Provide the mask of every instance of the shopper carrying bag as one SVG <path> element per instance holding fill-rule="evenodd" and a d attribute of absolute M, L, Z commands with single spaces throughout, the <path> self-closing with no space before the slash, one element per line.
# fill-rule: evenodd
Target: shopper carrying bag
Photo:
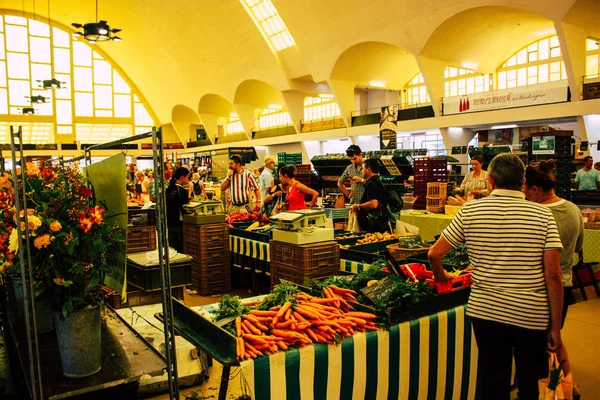
<path fill-rule="evenodd" d="M 558 358 L 556 353 L 550 351 L 549 356 L 549 377 L 539 380 L 539 400 L 573 400 L 573 383 L 571 371 L 563 371 L 563 367 L 565 364 L 565 360 L 559 363 Z"/>

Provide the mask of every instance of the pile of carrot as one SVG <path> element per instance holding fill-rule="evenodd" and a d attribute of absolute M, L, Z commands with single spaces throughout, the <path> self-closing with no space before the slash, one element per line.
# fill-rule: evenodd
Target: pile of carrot
<path fill-rule="evenodd" d="M 236 332 L 236 350 L 238 359 L 243 360 L 274 353 L 280 350 L 286 350 L 290 346 L 302 346 L 314 343 L 324 343 L 333 344 L 345 337 L 350 337 L 356 332 L 363 332 L 369 330 L 379 330 L 373 321 L 377 316 L 369 313 L 353 311 L 347 300 L 354 300 L 353 291 L 330 286 L 324 289 L 325 298 L 319 298 L 303 293 L 294 295 L 295 304 L 289 301 L 280 306 L 272 307 L 269 311 L 253 310 L 235 320 Z"/>

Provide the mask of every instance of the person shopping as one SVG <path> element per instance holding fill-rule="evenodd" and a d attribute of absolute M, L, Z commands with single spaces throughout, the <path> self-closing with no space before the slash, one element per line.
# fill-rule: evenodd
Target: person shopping
<path fill-rule="evenodd" d="M 260 211 L 261 205 L 261 200 L 259 187 L 251 171 L 246 171 L 242 166 L 242 158 L 238 155 L 231 155 L 229 162 L 229 169 L 227 177 L 223 181 L 221 185 L 221 191 L 223 192 L 230 188 L 229 192 L 231 204 L 228 208 L 228 213 L 243 212 L 252 212 L 253 210 Z M 255 193 L 255 201 L 251 202 L 249 194 L 250 189 Z"/>
<path fill-rule="evenodd" d="M 365 179 L 363 175 L 363 166 L 364 160 L 363 153 L 360 147 L 356 145 L 352 145 L 347 148 L 346 152 L 347 156 L 351 163 L 347 167 L 338 181 L 338 187 L 344 196 L 349 199 L 350 204 L 357 204 L 361 201 L 365 188 Z M 352 188 L 349 192 L 345 186 L 345 182 L 349 180 Z"/>
<path fill-rule="evenodd" d="M 482 399 L 510 399 L 512 362 L 514 353 L 519 399 L 539 399 L 538 380 L 548 376 L 548 350 L 555 352 L 562 346 L 560 332 L 563 295 L 560 253 L 563 247 L 552 212 L 546 207 L 526 200 L 522 191 L 526 167 L 517 155 L 504 153 L 494 157 L 489 166 L 489 185 L 491 196 L 465 204 L 429 251 L 430 264 L 436 281 L 447 281 L 453 278 L 443 268 L 442 261 L 445 254 L 464 243 L 467 247 L 472 270 L 473 283 L 467 305 L 467 314 L 471 319 L 478 348 L 478 376 Z"/>
<path fill-rule="evenodd" d="M 353 204 L 350 208 L 352 212 L 357 213 L 358 222 L 362 230 L 370 233 L 381 232 L 391 232 L 393 228 L 390 225 L 390 215 L 385 202 L 386 196 L 386 190 L 378 175 L 379 171 L 379 163 L 377 159 L 369 159 L 364 162 L 364 167 L 363 172 L 366 183 L 364 192 L 358 204 Z"/>
<path fill-rule="evenodd" d="M 295 168 L 292 166 L 285 166 L 279 169 L 279 176 L 281 184 L 288 185 L 286 196 L 287 210 L 292 211 L 306 209 L 305 199 L 306 195 L 312 196 L 310 203 L 308 208 L 313 208 L 319 196 L 318 192 L 297 181 L 295 178 Z"/>
<path fill-rule="evenodd" d="M 488 195 L 488 173 L 482 169 L 483 165 L 483 156 L 479 155 L 476 155 L 471 158 L 472 171 L 466 175 L 460 187 L 456 190 L 458 194 L 461 194 L 467 198 L 470 194 L 474 198 L 480 198 Z"/>
<path fill-rule="evenodd" d="M 165 192 L 169 246 L 175 249 L 178 253 L 183 253 L 183 206 L 189 202 L 189 197 L 188 190 L 184 187 L 189 181 L 188 177 L 189 171 L 186 167 L 181 167 L 176 169 L 172 176 L 168 186 Z"/>
<path fill-rule="evenodd" d="M 523 191 L 529 200 L 544 205 L 550 209 L 555 219 L 563 247 L 560 258 L 560 263 L 563 279 L 563 303 L 561 323 L 561 329 L 564 325 L 569 304 L 573 302 L 573 294 L 572 269 L 574 254 L 578 254 L 583 249 L 584 233 L 584 225 L 582 213 L 579 208 L 573 203 L 557 196 L 554 191 L 555 179 L 554 171 L 556 167 L 556 160 L 544 160 L 530 164 L 526 169 L 525 182 L 523 186 Z M 560 360 L 566 360 L 565 370 L 571 371 L 566 349 L 564 344 L 558 354 Z"/>
<path fill-rule="evenodd" d="M 207 198 L 206 193 L 204 185 L 200 180 L 200 173 L 194 173 L 188 189 L 189 191 L 189 195 L 190 199 L 192 199 L 196 201 L 200 201 Z"/>

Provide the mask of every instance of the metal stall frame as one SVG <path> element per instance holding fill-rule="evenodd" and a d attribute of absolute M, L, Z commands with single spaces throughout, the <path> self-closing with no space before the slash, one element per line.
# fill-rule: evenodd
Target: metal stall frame
<path fill-rule="evenodd" d="M 66 160 L 59 156 L 59 162 L 62 167 L 66 164 L 84 159 L 86 167 L 91 164 L 91 151 L 115 146 L 148 138 L 152 138 L 153 152 L 153 163 L 155 170 L 156 206 L 159 265 L 161 273 L 161 298 L 164 318 L 163 325 L 165 340 L 166 366 L 168 378 L 169 395 L 171 400 L 180 398 L 178 379 L 175 336 L 175 330 L 173 322 L 170 264 L 169 260 L 165 189 L 163 166 L 163 153 L 162 130 L 153 126 L 152 131 L 139 134 L 130 137 L 86 147 L 83 155 Z M 30 391 L 33 400 L 41 399 L 43 395 L 39 363 L 39 348 L 37 340 L 37 330 L 32 293 L 32 276 L 29 276 L 29 292 L 24 285 L 25 306 L 28 311 L 30 303 L 32 308 L 31 316 L 26 312 L 26 321 L 28 333 L 28 345 L 30 354 L 35 350 L 36 357 L 30 357 L 30 368 L 32 375 L 32 387 Z M 23 150 L 21 139 L 21 126 L 16 133 L 11 125 L 11 150 L 13 165 L 13 176 L 16 176 L 16 146 L 14 142 L 15 137 L 20 140 L 18 145 L 23 183 L 25 178 L 25 170 Z M 24 256 L 21 251 L 21 273 L 24 283 L 26 271 Z M 15 199 L 17 215 L 20 215 L 20 194 L 15 190 Z M 25 233 L 28 234 L 27 213 L 25 212 L 23 218 L 25 226 Z M 19 243 L 22 247 L 22 233 L 18 222 L 19 236 Z M 23 209 L 26 209 L 25 192 L 23 188 Z M 27 265 L 31 266 L 30 252 L 28 251 Z M 31 338 L 31 329 L 34 333 L 33 340 Z M 28 274 L 32 274 L 31 267 Z M 17 219 L 20 223 L 21 216 Z M 29 240 L 26 244 L 29 248 Z"/>

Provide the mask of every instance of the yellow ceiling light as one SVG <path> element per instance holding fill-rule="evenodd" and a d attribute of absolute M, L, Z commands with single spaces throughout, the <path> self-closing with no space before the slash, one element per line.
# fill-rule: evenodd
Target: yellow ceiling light
<path fill-rule="evenodd" d="M 461 65 L 463 68 L 473 70 L 477 70 L 478 66 L 478 64 L 477 63 L 464 61 L 464 62 L 461 63 Z"/>
<path fill-rule="evenodd" d="M 267 37 L 275 49 L 278 51 L 294 46 L 295 42 L 290 33 L 287 27 L 278 13 L 271 0 L 240 0 L 264 35 Z"/>
<path fill-rule="evenodd" d="M 385 88 L 387 82 L 374 80 L 369 82 L 369 86 L 376 87 Z"/>

